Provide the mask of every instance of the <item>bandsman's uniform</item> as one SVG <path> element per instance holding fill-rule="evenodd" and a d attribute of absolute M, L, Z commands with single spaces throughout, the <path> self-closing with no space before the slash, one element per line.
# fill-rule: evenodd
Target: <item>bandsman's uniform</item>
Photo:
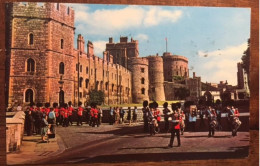
<path fill-rule="evenodd" d="M 80 106 L 78 108 L 78 113 L 77 111 L 78 119 L 77 124 L 79 127 L 79 124 L 83 125 L 82 122 L 83 113 L 84 109 Z"/>

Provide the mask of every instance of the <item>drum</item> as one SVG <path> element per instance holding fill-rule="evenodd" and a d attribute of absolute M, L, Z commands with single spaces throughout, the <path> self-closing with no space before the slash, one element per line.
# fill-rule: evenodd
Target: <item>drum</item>
<path fill-rule="evenodd" d="M 213 119 L 210 123 L 210 127 L 212 128 L 216 128 L 217 126 L 217 120 Z"/>

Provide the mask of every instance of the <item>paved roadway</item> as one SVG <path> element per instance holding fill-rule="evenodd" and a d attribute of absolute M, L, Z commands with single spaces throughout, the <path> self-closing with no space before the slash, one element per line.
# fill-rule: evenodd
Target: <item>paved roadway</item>
<path fill-rule="evenodd" d="M 176 146 L 177 143 L 175 139 L 174 148 L 167 148 L 170 138 L 170 133 L 161 133 L 151 137 L 147 134 L 142 132 L 143 128 L 142 123 L 130 126 L 125 124 L 123 125 L 116 125 L 112 126 L 107 124 L 101 125 L 98 129 L 97 127 L 93 128 L 85 125 L 81 126 L 69 126 L 68 128 L 58 127 L 57 129 L 57 133 L 63 140 L 59 143 L 65 145 L 66 150 L 58 155 L 49 159 L 45 159 L 36 163 L 40 164 L 53 163 L 74 163 L 117 162 L 152 161 L 190 160 L 211 159 L 240 158 L 248 157 L 249 143 L 249 132 L 239 132 L 237 137 L 231 137 L 231 132 L 216 132 L 214 137 L 208 137 L 206 132 L 186 132 L 181 138 L 181 147 Z"/>

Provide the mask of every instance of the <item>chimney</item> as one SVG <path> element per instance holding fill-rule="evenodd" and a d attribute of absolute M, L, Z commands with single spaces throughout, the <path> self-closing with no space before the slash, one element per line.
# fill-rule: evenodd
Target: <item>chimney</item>
<path fill-rule="evenodd" d="M 84 52 L 84 46 L 85 42 L 83 36 L 80 34 L 79 33 L 77 40 L 77 48 L 80 52 Z"/>
<path fill-rule="evenodd" d="M 111 36 L 109 39 L 109 43 L 113 43 L 113 38 Z"/>
<path fill-rule="evenodd" d="M 194 71 L 193 74 L 193 78 L 197 77 L 196 76 Z"/>

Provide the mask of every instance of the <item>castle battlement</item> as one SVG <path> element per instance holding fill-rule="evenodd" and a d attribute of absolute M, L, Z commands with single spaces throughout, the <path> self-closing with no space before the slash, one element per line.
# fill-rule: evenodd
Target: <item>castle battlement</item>
<path fill-rule="evenodd" d="M 74 28 L 74 11 L 72 8 L 60 3 L 41 3 L 31 2 L 25 3 L 19 2 L 15 2 L 11 4 L 10 4 L 13 9 L 12 10 L 12 16 L 15 17 L 25 17 L 33 19 L 34 18 L 41 18 L 52 19 L 63 24 L 65 24 Z"/>

